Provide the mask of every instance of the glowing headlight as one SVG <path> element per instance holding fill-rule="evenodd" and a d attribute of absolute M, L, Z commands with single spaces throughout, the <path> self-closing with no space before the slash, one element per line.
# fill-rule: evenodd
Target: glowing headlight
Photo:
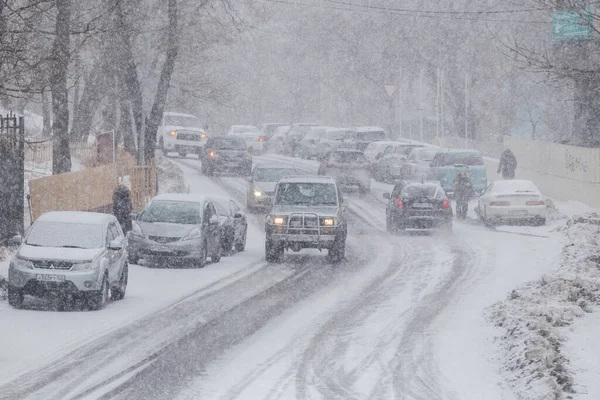
<path fill-rule="evenodd" d="M 326 226 L 333 226 L 335 224 L 335 220 L 332 218 L 327 218 L 323 219 L 323 225 Z"/>
<path fill-rule="evenodd" d="M 256 189 L 255 188 L 254 192 L 253 192 L 255 197 L 261 197 L 262 195 L 261 191 Z"/>
<path fill-rule="evenodd" d="M 210 151 L 209 153 L 209 157 L 213 158 L 215 157 L 215 153 L 214 151 Z"/>
<path fill-rule="evenodd" d="M 171 131 L 170 134 L 172 136 L 176 136 L 176 131 Z"/>
<path fill-rule="evenodd" d="M 207 134 L 206 133 L 202 133 L 201 136 L 203 139 L 207 138 Z"/>
<path fill-rule="evenodd" d="M 281 216 L 269 216 L 267 220 L 270 224 L 279 225 L 283 225 L 285 222 L 285 217 Z"/>

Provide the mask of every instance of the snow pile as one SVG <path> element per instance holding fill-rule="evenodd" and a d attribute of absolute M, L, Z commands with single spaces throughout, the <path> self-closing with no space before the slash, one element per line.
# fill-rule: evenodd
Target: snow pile
<path fill-rule="evenodd" d="M 0 301 L 6 299 L 7 295 L 7 290 L 8 282 L 6 278 L 8 263 L 8 261 L 11 256 L 6 248 L 0 247 Z"/>
<path fill-rule="evenodd" d="M 488 317 L 497 326 L 504 330 L 504 334 L 496 339 L 502 351 L 502 369 L 513 389 L 521 400 L 531 400 L 566 399 L 569 393 L 574 393 L 574 374 L 570 367 L 568 358 L 561 352 L 564 327 L 571 325 L 576 319 L 592 311 L 594 306 L 600 303 L 600 248 L 598 238 L 600 231 L 600 217 L 596 215 L 587 215 L 568 220 L 562 229 L 569 240 L 564 248 L 559 269 L 538 281 L 532 282 L 512 291 L 507 300 L 493 305 L 488 310 Z"/>
<path fill-rule="evenodd" d="M 547 220 L 550 221 L 562 220 L 568 218 L 566 214 L 562 213 L 556 206 L 553 200 L 548 198 L 546 200 L 547 216 Z"/>
<path fill-rule="evenodd" d="M 187 193 L 188 189 L 186 188 L 183 173 L 180 168 L 173 163 L 159 151 L 155 152 L 158 180 L 158 188 L 160 193 Z"/>

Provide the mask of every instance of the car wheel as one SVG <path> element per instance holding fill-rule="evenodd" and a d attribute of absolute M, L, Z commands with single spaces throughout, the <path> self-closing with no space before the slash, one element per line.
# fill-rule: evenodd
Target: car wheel
<path fill-rule="evenodd" d="M 336 237 L 332 248 L 328 250 L 328 255 L 331 262 L 338 263 L 342 261 L 345 257 L 345 237 Z"/>
<path fill-rule="evenodd" d="M 542 226 L 546 225 L 546 218 L 539 217 L 535 217 L 534 222 L 534 226 Z"/>
<path fill-rule="evenodd" d="M 235 248 L 236 252 L 242 252 L 245 250 L 247 238 L 247 226 L 245 231 L 244 231 L 242 239 L 237 243 L 235 244 Z"/>
<path fill-rule="evenodd" d="M 129 264 L 137 265 L 139 262 L 140 258 L 136 253 L 132 252 L 130 253 L 128 253 L 127 258 Z"/>
<path fill-rule="evenodd" d="M 221 260 L 222 255 L 223 251 L 223 245 L 221 244 L 218 249 L 216 253 L 211 255 L 211 262 L 214 263 L 219 263 Z"/>
<path fill-rule="evenodd" d="M 105 274 L 102 283 L 101 290 L 90 293 L 89 305 L 91 310 L 102 310 L 107 305 L 109 298 L 109 289 L 108 280 Z"/>
<path fill-rule="evenodd" d="M 199 259 L 196 263 L 197 268 L 202 268 L 206 265 L 207 255 L 207 246 L 206 241 L 202 247 L 202 250 L 201 255 Z"/>
<path fill-rule="evenodd" d="M 224 255 L 225 254 L 229 254 L 232 252 L 234 244 L 235 234 L 234 232 L 230 232 L 232 233 L 226 235 L 222 243 L 223 243 L 223 247 L 222 247 Z"/>
<path fill-rule="evenodd" d="M 111 290 L 111 299 L 114 301 L 122 300 L 125 296 L 127 286 L 128 282 L 128 265 L 126 262 L 125 264 L 120 278 L 118 287 L 113 287 Z"/>
<path fill-rule="evenodd" d="M 24 295 L 22 290 L 11 286 L 8 286 L 8 294 L 7 292 L 8 297 L 8 301 L 9 305 L 13 307 L 18 309 L 22 308 L 22 307 L 24 300 Z"/>
<path fill-rule="evenodd" d="M 276 243 L 268 239 L 265 242 L 265 251 L 266 261 L 270 263 L 279 263 L 283 261 L 284 253 L 285 249 L 283 243 Z"/>

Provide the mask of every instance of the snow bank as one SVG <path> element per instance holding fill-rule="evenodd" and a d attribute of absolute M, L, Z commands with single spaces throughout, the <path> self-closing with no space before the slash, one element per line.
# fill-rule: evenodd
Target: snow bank
<path fill-rule="evenodd" d="M 12 255 L 9 252 L 6 248 L 0 247 L 0 301 L 6 300 L 7 294 L 7 287 L 8 283 L 7 280 L 8 268 L 8 264 Z"/>
<path fill-rule="evenodd" d="M 155 154 L 157 167 L 158 185 L 159 193 L 188 193 L 188 189 L 185 184 L 182 170 L 161 153 L 158 150 Z"/>
<path fill-rule="evenodd" d="M 600 250 L 598 238 L 600 231 L 600 216 L 593 213 L 567 220 L 567 224 L 558 229 L 563 231 L 569 240 L 563 250 L 558 270 L 512 291 L 507 300 L 495 304 L 488 309 L 488 318 L 497 326 L 503 328 L 504 334 L 496 339 L 500 349 L 503 368 L 506 378 L 519 398 L 525 400 L 567 399 L 570 393 L 575 393 L 574 384 L 574 374 L 567 355 L 562 351 L 565 329 L 577 319 L 592 311 L 594 306 L 600 303 Z"/>

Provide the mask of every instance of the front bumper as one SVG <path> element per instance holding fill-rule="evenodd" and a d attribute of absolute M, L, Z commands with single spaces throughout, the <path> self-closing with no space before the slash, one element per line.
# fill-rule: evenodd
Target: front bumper
<path fill-rule="evenodd" d="M 128 247 L 128 251 L 131 256 L 155 263 L 181 263 L 191 261 L 199 261 L 203 253 L 201 251 L 204 244 L 204 239 L 197 239 L 182 241 L 177 241 L 163 244 L 155 242 L 145 237 L 143 238 L 137 236 L 129 235 Z"/>
<path fill-rule="evenodd" d="M 23 290 L 24 294 L 40 296 L 49 292 L 56 292 L 76 294 L 80 292 L 84 292 L 100 290 L 102 282 L 99 278 L 99 270 L 85 271 L 51 270 L 38 268 L 30 269 L 11 266 L 9 269 L 9 282 L 10 286 Z M 51 276 L 54 281 L 39 280 L 42 276 L 46 278 Z"/>
<path fill-rule="evenodd" d="M 165 149 L 170 151 L 179 152 L 183 150 L 188 153 L 199 153 L 205 144 L 205 140 L 198 141 L 182 140 L 167 138 L 164 142 Z"/>
<path fill-rule="evenodd" d="M 267 224 L 265 228 L 267 239 L 277 243 L 282 243 L 287 247 L 329 249 L 333 247 L 336 237 L 340 233 L 341 225 L 330 227 L 321 227 L 318 229 L 307 229 L 303 228 L 297 229 L 289 229 L 284 225 L 271 225 Z"/>

